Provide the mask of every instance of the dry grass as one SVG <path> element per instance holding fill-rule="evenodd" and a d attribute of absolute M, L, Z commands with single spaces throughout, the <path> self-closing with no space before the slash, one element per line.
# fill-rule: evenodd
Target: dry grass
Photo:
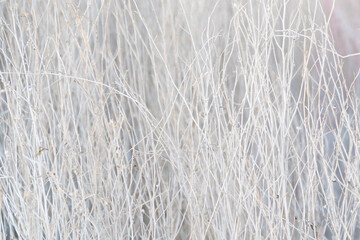
<path fill-rule="evenodd" d="M 360 102 L 359 65 L 353 60 L 357 55 L 338 49 L 349 45 L 334 44 L 334 25 L 328 14 L 341 14 L 329 1 L 280 1 L 214 0 L 144 1 L 137 0 L 111 1 L 90 0 L 86 1 L 8 1 L 0 1 L 0 239 L 360 239 Z"/>

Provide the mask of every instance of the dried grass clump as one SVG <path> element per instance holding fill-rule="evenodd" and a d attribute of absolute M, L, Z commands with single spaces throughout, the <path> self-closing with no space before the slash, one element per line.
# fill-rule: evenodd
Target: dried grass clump
<path fill-rule="evenodd" d="M 357 25 L 351 24 L 344 30 L 331 16 L 350 22 L 343 8 L 335 6 L 332 1 L 286 1 L 209 0 L 149 1 L 132 0 L 116 1 L 85 0 L 75 1 L 9 1 L 0 1 L 0 239 L 360 239 L 360 91 L 358 46 L 351 40 L 360 37 L 351 31 Z M 350 33 L 348 38 L 339 38 L 339 33 Z"/>

